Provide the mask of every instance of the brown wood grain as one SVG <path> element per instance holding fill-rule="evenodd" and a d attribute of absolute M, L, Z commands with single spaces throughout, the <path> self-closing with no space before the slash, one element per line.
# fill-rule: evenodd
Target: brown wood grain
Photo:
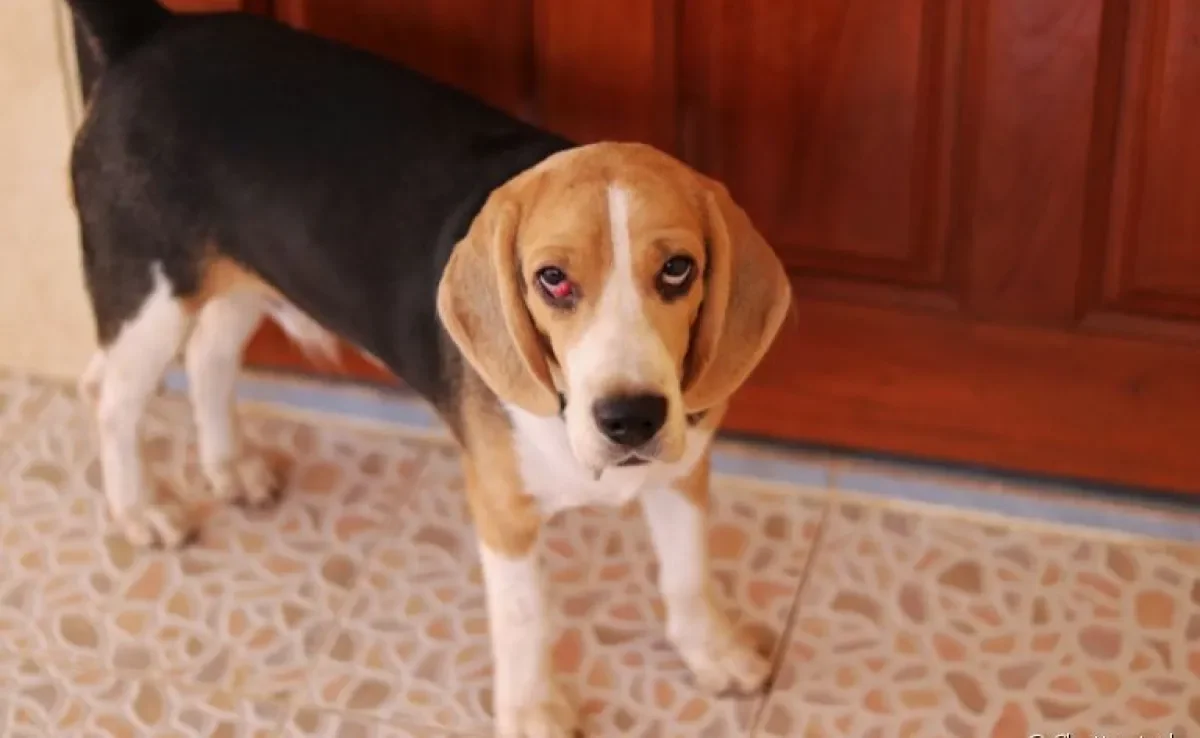
<path fill-rule="evenodd" d="M 1171 0 L 1159 3 L 1134 3 L 1130 9 L 1127 58 L 1121 89 L 1124 104 L 1119 111 L 1117 151 L 1113 183 L 1111 219 L 1105 247 L 1102 304 L 1105 308 L 1172 318 L 1200 320 L 1200 137 L 1197 133 L 1200 116 L 1200 49 L 1195 40 L 1200 27 L 1200 6 L 1188 1 Z"/>
<path fill-rule="evenodd" d="M 536 74 L 540 121 L 550 129 L 579 141 L 616 140 L 637 140 L 651 143 L 667 151 L 674 151 L 676 144 L 676 54 L 675 45 L 677 13 L 671 0 L 612 0 L 608 2 L 565 3 L 558 0 L 536 0 L 533 4 L 534 14 Z"/>
<path fill-rule="evenodd" d="M 254 0 L 163 0 L 164 5 L 176 12 L 223 12 L 245 10 L 249 10 L 248 6 Z"/>
<path fill-rule="evenodd" d="M 419 70 L 432 77 L 460 87 L 507 111 L 527 117 L 532 114 L 532 24 L 527 0 L 329 0 L 274 0 L 276 15 L 286 23 L 364 48 Z"/>
<path fill-rule="evenodd" d="M 842 304 L 800 297 L 796 318 L 735 402 L 726 420 L 726 429 L 757 435 L 983 465 L 999 468 L 1200 494 L 1200 457 L 1193 441 L 1200 432 L 1200 352 L 1190 346 L 1024 326 L 977 323 L 939 314 L 903 314 L 894 310 Z"/>

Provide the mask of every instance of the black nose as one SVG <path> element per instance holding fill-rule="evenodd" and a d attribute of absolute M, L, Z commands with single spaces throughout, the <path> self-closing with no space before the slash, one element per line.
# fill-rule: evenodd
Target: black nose
<path fill-rule="evenodd" d="M 668 405 L 665 396 L 654 394 L 638 394 L 611 397 L 597 401 L 593 407 L 593 414 L 596 422 L 602 433 L 612 442 L 628 448 L 638 448 L 654 437 L 665 422 Z"/>

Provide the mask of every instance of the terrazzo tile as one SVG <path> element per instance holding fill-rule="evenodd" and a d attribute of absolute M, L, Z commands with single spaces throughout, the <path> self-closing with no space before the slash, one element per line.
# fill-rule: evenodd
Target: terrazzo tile
<path fill-rule="evenodd" d="M 411 498 L 394 535 L 388 536 L 372 554 L 355 600 L 327 642 L 329 646 L 313 669 L 311 704 L 388 720 L 402 717 L 458 731 L 486 731 L 490 724 L 491 660 L 480 568 L 454 457 L 448 452 L 432 457 L 420 483 L 422 494 Z M 697 693 L 681 661 L 665 641 L 651 543 L 637 510 L 589 510 L 568 512 L 549 524 L 544 540 L 548 594 L 557 635 L 553 661 L 561 684 L 580 709 L 588 736 L 727 736 L 739 734 L 752 711 L 754 700 L 717 700 Z M 743 627 L 780 632 L 786 619 L 824 503 L 823 495 L 782 495 L 747 484 L 716 480 L 712 531 L 713 567 L 721 598 Z"/>
<path fill-rule="evenodd" d="M 68 738 L 78 736 L 93 738 L 278 738 L 286 710 L 278 703 L 242 699 L 222 690 L 199 687 L 185 688 L 151 678 L 131 678 L 120 676 L 93 665 L 73 668 L 41 659 L 0 659 L 0 734 L 14 738 Z"/>
<path fill-rule="evenodd" d="M 466 734 L 451 733 L 425 726 L 378 722 L 365 717 L 303 707 L 296 710 L 288 719 L 282 733 L 289 738 L 485 738 L 481 735 L 470 736 Z"/>
<path fill-rule="evenodd" d="M 256 513 L 220 506 L 209 511 L 200 543 L 181 551 L 161 552 L 132 549 L 121 537 L 109 534 L 90 419 L 78 402 L 68 422 L 50 423 L 7 447 L 0 468 L 6 491 L 6 516 L 0 519 L 0 542 L 5 552 L 0 568 L 0 636 L 14 648 L 55 650 L 71 658 L 96 659 L 114 669 L 184 672 L 200 683 L 225 686 L 270 682 L 274 691 L 304 683 L 306 661 L 318 645 L 315 641 L 351 591 L 371 545 L 382 535 L 398 504 L 411 493 L 426 447 L 386 436 L 345 429 L 323 429 L 270 417 L 249 417 L 244 424 L 249 443 L 290 464 L 284 501 L 278 509 Z M 188 405 L 177 397 L 155 401 L 146 422 L 146 453 L 152 476 L 184 495 L 202 488 L 195 466 Z"/>
<path fill-rule="evenodd" d="M 0 368 L 0 442 L 8 442 L 20 436 L 57 411 L 73 403 L 74 391 L 64 383 L 35 381 L 21 374 Z"/>
<path fill-rule="evenodd" d="M 478 560 L 454 455 L 445 447 L 333 423 L 283 420 L 268 409 L 247 414 L 248 441 L 289 465 L 287 496 L 279 510 L 260 512 L 214 508 L 199 545 L 179 553 L 135 551 L 108 531 L 91 424 L 73 388 L 0 371 L 0 736 L 373 736 L 405 738 L 481 738 L 490 732 L 491 661 Z M 1072 528 L 1029 527 L 1019 521 L 978 522 L 921 508 L 845 500 L 837 504 L 811 568 L 774 692 L 767 700 L 720 701 L 700 695 L 664 638 L 650 542 L 637 510 L 569 512 L 549 525 L 544 543 L 549 596 L 556 628 L 555 672 L 582 713 L 588 736 L 747 736 L 750 718 L 763 706 L 757 736 L 799 736 L 1023 738 L 1033 734 L 1199 736 L 1200 732 L 1200 549 L 1162 541 L 1112 543 Z M 810 490 L 718 477 L 712 535 L 715 573 L 721 596 L 744 627 L 779 633 L 790 610 L 827 498 Z M 193 495 L 199 488 L 189 410 L 181 397 L 156 399 L 146 425 L 149 468 L 163 488 Z"/>
<path fill-rule="evenodd" d="M 842 503 L 835 510 L 802 595 L 795 627 L 776 689 L 765 709 L 761 729 L 766 736 L 935 736 L 1011 738 L 1036 734 L 1107 735 L 1200 735 L 1200 549 L 1181 545 L 1116 543 L 1013 525 L 992 525 L 869 504 Z"/>

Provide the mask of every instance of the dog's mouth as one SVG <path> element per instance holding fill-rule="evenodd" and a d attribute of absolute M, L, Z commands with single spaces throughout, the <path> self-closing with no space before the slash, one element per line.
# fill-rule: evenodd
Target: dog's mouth
<path fill-rule="evenodd" d="M 650 463 L 651 460 L 634 455 L 626 458 L 616 463 L 615 466 L 620 467 L 635 467 L 644 465 Z"/>
<path fill-rule="evenodd" d="M 656 459 L 641 456 L 636 453 L 632 453 L 621 459 L 610 462 L 604 466 L 592 470 L 595 480 L 599 481 L 603 473 L 605 468 L 630 468 L 642 466 L 650 463 Z"/>

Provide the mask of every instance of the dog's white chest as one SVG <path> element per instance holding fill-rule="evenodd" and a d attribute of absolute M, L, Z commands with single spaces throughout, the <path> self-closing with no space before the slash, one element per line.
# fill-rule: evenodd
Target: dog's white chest
<path fill-rule="evenodd" d="M 632 467 L 612 467 L 605 469 L 599 480 L 577 461 L 572 453 L 564 422 L 560 418 L 538 416 L 510 406 L 507 411 L 513 423 L 515 445 L 523 481 L 528 493 L 538 501 L 544 513 L 549 516 L 566 509 L 584 506 L 623 506 L 648 489 L 665 487 L 687 474 L 700 459 L 711 437 L 710 432 L 693 429 L 687 431 L 685 452 L 679 461 L 671 463 L 654 463 Z"/>

